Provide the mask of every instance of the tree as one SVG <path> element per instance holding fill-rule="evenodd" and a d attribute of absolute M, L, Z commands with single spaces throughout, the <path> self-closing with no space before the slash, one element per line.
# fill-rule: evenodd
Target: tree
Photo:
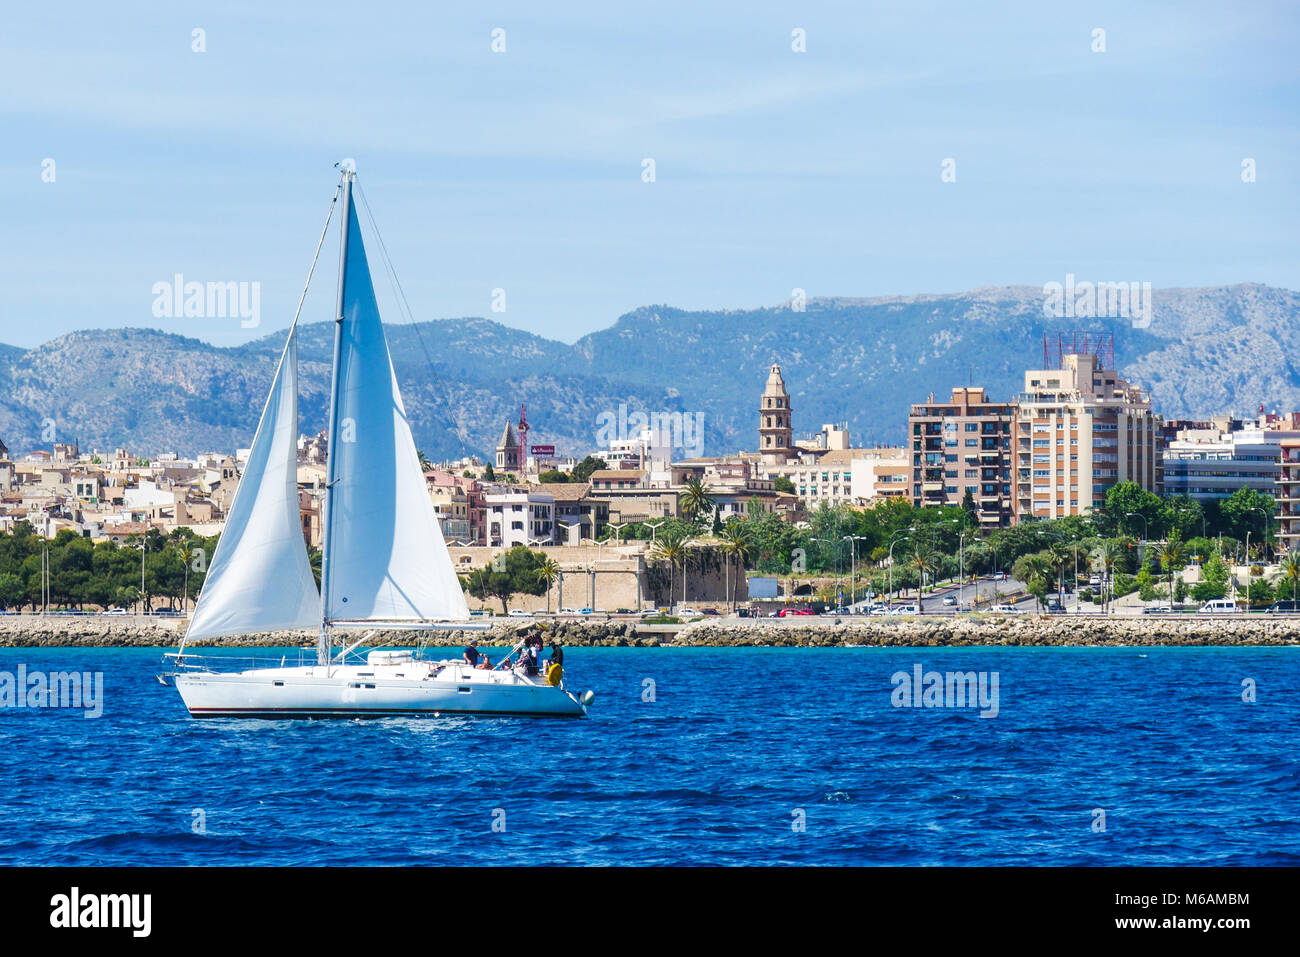
<path fill-rule="evenodd" d="M 753 546 L 751 534 L 742 522 L 732 520 L 720 532 L 721 546 L 726 574 L 725 588 L 730 594 L 730 607 L 735 610 L 735 590 L 730 583 L 730 568 L 733 561 L 737 564 L 737 586 Z"/>
<path fill-rule="evenodd" d="M 567 473 L 553 469 L 542 472 L 539 476 L 539 482 L 548 484 L 553 483 L 566 483 L 570 482 L 570 477 Z"/>
<path fill-rule="evenodd" d="M 550 612 L 550 588 L 558 580 L 562 578 L 562 572 L 558 563 L 552 558 L 548 556 L 543 559 L 537 570 L 537 575 L 540 580 L 546 583 L 547 589 L 547 611 Z"/>
<path fill-rule="evenodd" d="M 604 460 L 596 456 L 588 455 L 573 470 L 572 475 L 574 482 L 587 482 L 595 471 L 609 468 Z"/>
<path fill-rule="evenodd" d="M 672 606 L 674 602 L 673 590 L 674 570 L 677 565 L 681 565 L 683 569 L 683 603 L 685 599 L 685 566 L 687 559 L 686 536 L 678 534 L 661 535 L 656 539 L 653 556 L 657 560 L 667 562 L 669 570 L 668 606 Z"/>
<path fill-rule="evenodd" d="M 680 494 L 681 510 L 693 523 L 698 524 L 702 518 L 712 512 L 715 505 L 709 489 L 699 477 L 693 477 L 687 481 L 683 490 Z"/>
<path fill-rule="evenodd" d="M 491 482 L 496 481 L 496 476 L 494 468 L 491 464 L 485 466 L 483 478 L 485 482 Z"/>
<path fill-rule="evenodd" d="M 1276 513 L 1275 500 L 1270 496 L 1262 494 L 1251 488 L 1240 488 L 1231 497 L 1219 503 L 1219 512 L 1223 525 L 1222 530 L 1238 539 L 1244 539 L 1248 531 L 1255 542 L 1266 542 L 1270 524 L 1270 517 Z"/>
<path fill-rule="evenodd" d="M 1166 514 L 1164 502 L 1159 495 L 1142 488 L 1137 482 L 1126 480 L 1116 484 L 1107 491 L 1105 502 L 1106 512 L 1113 516 L 1119 527 L 1131 532 L 1140 532 L 1145 537 L 1160 534 Z M 1128 513 L 1136 513 L 1147 521 L 1142 522 Z"/>
<path fill-rule="evenodd" d="M 918 577 L 918 596 L 924 593 L 925 572 L 933 568 L 937 560 L 937 554 L 926 545 L 918 543 L 914 547 L 909 560 L 910 565 L 915 569 Z"/>
<path fill-rule="evenodd" d="M 25 600 L 25 587 L 21 578 L 11 572 L 0 573 L 0 609 L 6 610 L 17 607 L 20 609 Z"/>
<path fill-rule="evenodd" d="M 978 508 L 975 502 L 971 488 L 968 486 L 965 491 L 961 504 L 961 508 L 965 515 L 965 520 L 975 528 L 979 528 L 979 513 Z"/>
<path fill-rule="evenodd" d="M 1186 555 L 1183 542 L 1178 532 L 1176 529 L 1170 531 L 1167 540 L 1156 547 L 1156 554 L 1161 564 L 1163 570 L 1168 576 L 1171 605 L 1175 598 L 1174 575 L 1176 571 L 1184 567 L 1186 563 Z"/>
<path fill-rule="evenodd" d="M 421 470 L 426 472 L 432 469 L 433 465 L 422 450 L 417 450 L 417 454 L 418 460 Z"/>
<path fill-rule="evenodd" d="M 793 481 L 786 477 L 777 475 L 774 480 L 774 490 L 783 493 L 794 494 L 796 490 Z"/>
<path fill-rule="evenodd" d="M 518 545 L 498 556 L 488 565 L 469 574 L 464 587 L 471 595 L 485 602 L 494 597 L 501 602 L 503 615 L 508 612 L 507 603 L 514 594 L 542 595 L 547 588 L 538 572 L 546 557 L 523 546 Z"/>
<path fill-rule="evenodd" d="M 1283 579 L 1290 582 L 1293 602 L 1298 600 L 1297 587 L 1300 583 L 1300 552 L 1291 551 L 1282 559 L 1281 564 Z M 4 590 L 0 587 L 0 601 Z"/>

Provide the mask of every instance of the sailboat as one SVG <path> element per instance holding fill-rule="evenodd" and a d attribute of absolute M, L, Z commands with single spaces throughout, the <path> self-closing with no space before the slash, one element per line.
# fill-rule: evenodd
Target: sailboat
<path fill-rule="evenodd" d="M 320 590 L 311 569 L 300 522 L 297 482 L 298 396 L 295 316 L 258 426 L 247 463 L 187 631 L 159 681 L 172 680 L 190 715 L 199 717 L 286 718 L 470 715 L 585 716 L 595 693 L 569 691 L 562 668 L 524 667 L 521 641 L 494 669 L 474 667 L 462 660 L 429 660 L 410 649 L 370 650 L 363 658 L 358 649 L 379 632 L 437 629 L 482 630 L 473 624 L 429 497 L 383 329 L 353 198 L 354 170 L 345 168 L 330 211 L 341 195 L 340 258 L 328 432 Z M 202 657 L 184 652 L 186 643 L 244 634 L 300 629 L 319 630 L 314 660 L 250 662 L 223 656 Z M 316 257 L 330 226 L 328 216 Z"/>

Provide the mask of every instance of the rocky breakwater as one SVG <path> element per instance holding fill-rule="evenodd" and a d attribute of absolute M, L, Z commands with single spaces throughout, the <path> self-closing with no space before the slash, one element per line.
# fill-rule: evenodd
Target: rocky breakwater
<path fill-rule="evenodd" d="M 184 631 L 184 620 L 126 616 L 0 616 L 0 647 L 64 646 L 111 647 L 175 647 Z M 544 640 L 571 646 L 653 646 L 668 642 L 669 635 L 638 635 L 635 621 L 601 620 L 560 620 L 543 624 Z M 504 619 L 493 621 L 487 631 L 380 631 L 367 643 L 372 646 L 410 647 L 423 643 L 433 646 L 462 646 L 472 639 L 487 647 L 510 646 L 517 642 L 521 621 Z M 215 640 L 193 642 L 186 647 L 314 647 L 317 635 L 313 632 L 293 631 L 230 636 Z"/>
<path fill-rule="evenodd" d="M 934 617 L 900 619 L 835 619 L 823 618 L 796 620 L 703 620 L 690 624 L 677 634 L 673 645 L 720 646 L 1085 646 L 1196 646 L 1217 645 L 1272 646 L 1300 645 L 1300 618 L 1283 617 L 1163 618 L 1152 616 L 1137 618 L 1104 618 L 1100 616 L 998 616 Z"/>

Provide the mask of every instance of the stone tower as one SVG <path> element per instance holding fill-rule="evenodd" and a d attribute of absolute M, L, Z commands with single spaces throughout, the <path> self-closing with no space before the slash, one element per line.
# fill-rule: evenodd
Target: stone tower
<path fill-rule="evenodd" d="M 512 473 L 517 472 L 522 466 L 521 447 L 512 424 L 508 420 L 496 450 L 495 470 Z"/>
<path fill-rule="evenodd" d="M 765 464 L 785 464 L 793 454 L 793 436 L 789 396 L 784 383 L 779 365 L 772 364 L 761 399 L 759 435 L 760 441 L 759 451 Z"/>

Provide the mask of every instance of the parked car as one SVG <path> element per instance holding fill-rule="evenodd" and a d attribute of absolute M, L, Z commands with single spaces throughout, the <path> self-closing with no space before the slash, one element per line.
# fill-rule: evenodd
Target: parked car
<path fill-rule="evenodd" d="M 696 616 L 700 614 L 698 611 L 688 606 L 678 606 L 675 613 L 677 617 L 689 616 Z"/>
<path fill-rule="evenodd" d="M 521 609 L 511 609 L 508 613 L 508 617 L 521 618 L 527 618 L 532 617 L 532 613 Z"/>
<path fill-rule="evenodd" d="M 815 614 L 811 608 L 784 608 L 777 612 L 777 617 L 806 616 L 811 616 Z"/>
<path fill-rule="evenodd" d="M 910 615 L 916 615 L 920 614 L 920 608 L 915 604 L 903 604 L 895 607 L 888 613 L 895 616 Z"/>
<path fill-rule="evenodd" d="M 588 607 L 586 608 L 580 609 L 577 613 L 581 615 L 590 615 L 594 614 L 594 609 Z"/>
<path fill-rule="evenodd" d="M 1300 612 L 1300 602 L 1293 600 L 1279 600 L 1268 606 L 1265 610 L 1266 613 L 1295 613 Z"/>
<path fill-rule="evenodd" d="M 1198 609 L 1198 613 L 1211 614 L 1216 614 L 1235 613 L 1239 611 L 1236 602 L 1232 599 L 1223 598 L 1211 600 L 1206 602 Z"/>
<path fill-rule="evenodd" d="M 183 617 L 184 613 L 180 610 L 163 608 L 156 611 L 155 614 L 160 617 Z"/>
<path fill-rule="evenodd" d="M 1008 604 L 1004 603 L 995 605 L 990 609 L 990 613 L 995 614 L 1019 614 L 1021 610 L 1013 604 Z"/>
<path fill-rule="evenodd" d="M 943 605 L 948 606 L 953 606 L 957 604 L 957 598 L 950 594 L 944 596 L 942 600 Z"/>
<path fill-rule="evenodd" d="M 560 608 L 557 614 L 562 615 L 578 615 L 584 612 L 574 608 L 565 608 Z"/>
<path fill-rule="evenodd" d="M 125 616 L 129 614 L 125 608 L 113 608 L 102 612 L 103 615 L 110 616 Z"/>

